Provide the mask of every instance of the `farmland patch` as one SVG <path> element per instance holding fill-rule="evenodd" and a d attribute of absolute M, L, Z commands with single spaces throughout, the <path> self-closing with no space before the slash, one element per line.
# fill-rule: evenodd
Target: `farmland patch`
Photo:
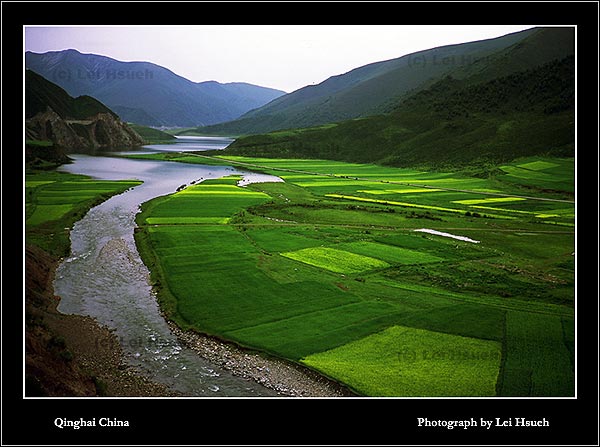
<path fill-rule="evenodd" d="M 571 361 L 571 355 L 564 337 L 567 332 L 563 330 L 563 323 L 573 331 L 574 323 L 572 319 L 562 319 L 558 316 L 541 315 L 521 312 L 508 311 L 506 321 L 506 350 L 500 394 L 504 396 L 574 396 L 574 367 Z"/>
<path fill-rule="evenodd" d="M 493 396 L 501 358 L 501 346 L 499 342 L 459 336 L 401 326 L 393 326 L 381 332 L 373 334 L 335 349 L 310 355 L 303 359 L 304 363 L 341 380 L 365 395 L 389 396 Z"/>
<path fill-rule="evenodd" d="M 482 204 L 501 203 L 515 202 L 527 200 L 523 198 L 513 197 L 496 197 L 492 198 L 479 199 L 463 200 L 457 200 L 452 202 L 465 205 L 478 205 Z"/>
<path fill-rule="evenodd" d="M 468 179 L 455 173 L 431 172 L 314 160 L 276 160 L 236 157 L 236 161 L 255 164 L 267 172 L 274 170 L 289 183 L 257 184 L 238 189 L 235 178 L 205 181 L 148 205 L 138 220 L 149 239 L 164 275 L 159 282 L 173 294 L 167 312 L 180 324 L 285 358 L 300 360 L 367 395 L 414 396 L 526 395 L 569 394 L 550 378 L 554 366 L 560 369 L 559 380 L 570 384 L 574 339 L 573 321 L 574 236 L 571 230 L 551 228 L 537 219 L 554 213 L 553 220 L 570 224 L 575 211 L 572 203 L 534 201 L 509 194 L 525 194 L 507 180 L 508 174 Z M 554 349 L 558 356 L 553 363 L 525 354 L 526 349 Z M 533 164 L 529 170 L 513 165 L 516 170 L 555 176 L 561 168 Z M 552 340 L 552 348 L 519 342 L 529 328 L 536 338 Z M 481 240 L 481 244 L 459 242 L 448 235 Z M 566 358 L 558 347 L 560 326 Z M 446 237 L 414 232 L 421 228 Z M 534 316 L 530 327 L 523 322 L 528 314 Z M 507 353 L 500 369 L 500 351 Z M 484 196 L 485 191 L 508 196 Z"/>
<path fill-rule="evenodd" d="M 536 171 L 541 170 L 552 168 L 559 166 L 559 164 L 546 161 L 539 160 L 517 165 L 519 168 L 532 170 Z"/>
<path fill-rule="evenodd" d="M 437 192 L 442 191 L 441 189 L 431 188 L 407 188 L 405 189 L 393 189 L 371 190 L 358 190 L 357 192 L 375 195 L 394 194 L 411 194 L 420 193 Z"/>
<path fill-rule="evenodd" d="M 422 251 L 412 250 L 396 246 L 383 244 L 374 242 L 353 242 L 339 245 L 339 248 L 361 255 L 379 259 L 392 264 L 418 264 L 444 261 L 444 259 Z"/>
<path fill-rule="evenodd" d="M 325 247 L 315 247 L 298 250 L 293 252 L 280 253 L 282 256 L 307 264 L 337 273 L 345 273 L 349 274 L 358 273 L 369 270 L 385 268 L 391 266 L 387 262 L 367 256 L 360 255 L 346 251 Z"/>

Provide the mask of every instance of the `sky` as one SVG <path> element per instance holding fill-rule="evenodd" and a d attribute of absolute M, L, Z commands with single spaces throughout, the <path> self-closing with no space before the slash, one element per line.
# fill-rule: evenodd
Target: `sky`
<path fill-rule="evenodd" d="M 25 50 L 41 53 L 72 48 L 84 53 L 92 53 L 111 57 L 123 61 L 147 61 L 166 67 L 179 75 L 196 82 L 214 80 L 220 82 L 245 82 L 290 92 L 307 85 L 317 84 L 332 76 L 345 73 L 355 68 L 374 62 L 396 58 L 418 51 L 441 46 L 491 38 L 530 28 L 536 25 L 434 25 L 235 25 L 218 25 L 180 26 L 131 26 L 25 27 Z"/>

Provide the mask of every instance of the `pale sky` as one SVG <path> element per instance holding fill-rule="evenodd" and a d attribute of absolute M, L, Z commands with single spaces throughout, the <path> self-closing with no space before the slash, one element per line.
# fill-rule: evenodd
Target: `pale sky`
<path fill-rule="evenodd" d="M 306 85 L 317 84 L 334 75 L 342 74 L 366 64 L 394 58 L 429 48 L 491 38 L 530 28 L 536 25 L 434 25 L 223 25 L 181 26 L 133 26 L 25 27 L 25 50 L 39 53 L 74 48 L 81 52 L 105 55 L 121 61 L 145 61 L 157 64 L 195 82 L 214 80 L 220 82 L 245 82 L 290 92 Z"/>

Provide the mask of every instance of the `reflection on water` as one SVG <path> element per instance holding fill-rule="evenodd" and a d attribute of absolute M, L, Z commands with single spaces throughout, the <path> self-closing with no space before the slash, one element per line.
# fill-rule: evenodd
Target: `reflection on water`
<path fill-rule="evenodd" d="M 61 312 L 93 316 L 102 324 L 114 329 L 131 364 L 138 366 L 152 379 L 166 384 L 187 395 L 206 396 L 268 396 L 276 393 L 251 381 L 237 377 L 200 358 L 192 351 L 182 346 L 169 329 L 163 318 L 148 280 L 149 272 L 140 259 L 133 237 L 135 218 L 140 204 L 152 198 L 174 192 L 178 186 L 200 179 L 218 178 L 233 174 L 244 175 L 249 174 L 226 166 L 210 166 L 80 155 L 73 155 L 74 163 L 62 166 L 60 170 L 75 173 L 84 174 L 103 179 L 140 179 L 144 183 L 95 207 L 81 220 L 75 224 L 71 233 L 72 255 L 63 261 L 56 272 L 55 293 L 61 297 L 59 308 Z M 259 181 L 269 181 L 266 176 Z"/>

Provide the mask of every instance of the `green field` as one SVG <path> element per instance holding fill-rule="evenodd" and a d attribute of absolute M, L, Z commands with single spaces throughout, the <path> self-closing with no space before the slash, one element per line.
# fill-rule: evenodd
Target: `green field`
<path fill-rule="evenodd" d="M 379 268 L 385 268 L 391 266 L 384 261 L 375 258 L 364 256 L 347 251 L 324 247 L 316 247 L 314 248 L 307 248 L 291 252 L 281 253 L 282 256 L 310 265 L 318 267 L 332 272 L 352 274 Z"/>
<path fill-rule="evenodd" d="M 25 187 L 25 219 L 26 243 L 36 245 L 57 256 L 64 256 L 68 254 L 70 249 L 69 233 L 70 227 L 86 213 L 91 207 L 100 203 L 111 196 L 125 191 L 142 183 L 136 180 L 111 181 L 95 180 L 85 176 L 49 171 L 32 171 L 26 172 Z"/>
<path fill-rule="evenodd" d="M 209 158 L 187 154 L 158 154 L 151 157 L 191 163 L 226 163 L 278 175 L 286 181 L 237 187 L 237 177 L 209 180 L 146 203 L 137 218 L 136 240 L 166 315 L 182 327 L 194 329 L 309 366 L 351 387 L 359 394 L 378 396 L 559 396 L 574 395 L 574 238 L 573 159 L 531 158 L 504 165 L 492 176 L 481 178 L 459 173 L 405 169 L 329 161 L 231 157 Z M 426 228 L 481 241 L 476 244 L 443 236 L 414 231 Z M 552 169 L 560 180 L 551 188 L 536 175 Z"/>
<path fill-rule="evenodd" d="M 401 326 L 392 326 L 381 332 L 374 334 L 332 350 L 311 355 L 304 359 L 304 363 L 344 382 L 352 384 L 353 388 L 365 395 L 388 396 L 494 396 L 501 356 L 501 344 L 497 342 L 459 336 Z"/>

